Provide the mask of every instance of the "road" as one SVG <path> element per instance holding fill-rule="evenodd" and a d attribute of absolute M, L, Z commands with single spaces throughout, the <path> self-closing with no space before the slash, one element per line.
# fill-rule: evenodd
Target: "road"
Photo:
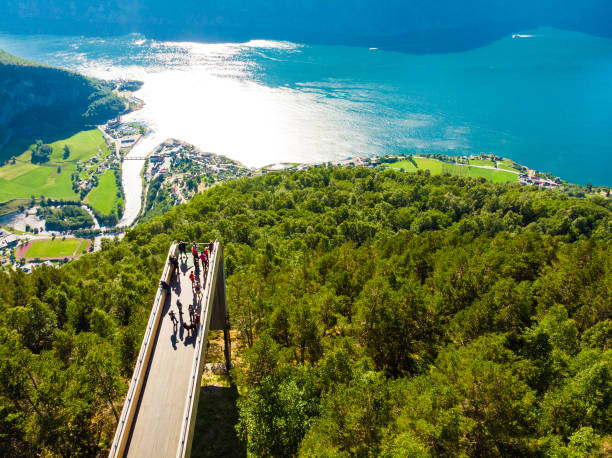
<path fill-rule="evenodd" d="M 95 215 L 91 209 L 86 205 L 85 206 L 84 204 L 80 206 L 89 213 L 93 220 L 94 224 L 93 229 L 100 229 L 101 227 Z"/>

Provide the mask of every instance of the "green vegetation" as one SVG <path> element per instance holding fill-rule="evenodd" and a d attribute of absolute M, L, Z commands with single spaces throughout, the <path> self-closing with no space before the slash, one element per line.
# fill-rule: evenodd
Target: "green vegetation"
<path fill-rule="evenodd" d="M 495 167 L 497 162 L 489 159 L 469 159 L 467 164 L 473 165 L 491 167 Z"/>
<path fill-rule="evenodd" d="M 176 203 L 167 186 L 162 186 L 164 182 L 165 178 L 162 174 L 150 181 L 146 189 L 146 197 L 142 220 L 143 222 L 162 215 L 174 207 Z"/>
<path fill-rule="evenodd" d="M 0 227 L 0 229 L 1 229 L 8 232 L 19 235 L 24 234 L 25 234 L 25 232 L 9 227 Z"/>
<path fill-rule="evenodd" d="M 83 253 L 86 248 L 88 241 L 83 239 L 67 239 L 63 240 L 58 239 L 54 240 L 41 240 L 35 241 L 25 254 L 26 258 L 59 258 L 70 257 L 79 253 Z"/>
<path fill-rule="evenodd" d="M 120 175 L 117 169 L 104 169 L 102 174 L 98 175 L 99 163 L 111 154 L 104 140 L 101 132 L 97 129 L 81 132 L 67 139 L 58 141 L 48 145 L 51 150 L 49 161 L 42 164 L 32 164 L 31 159 L 32 151 L 41 145 L 34 145 L 15 159 L 14 163 L 0 167 L 0 201 L 8 202 L 15 200 L 18 204 L 0 206 L 0 212 L 5 213 L 17 210 L 16 206 L 29 204 L 32 199 L 24 200 L 32 196 L 36 198 L 43 197 L 65 201 L 78 202 L 86 197 L 85 202 L 91 205 L 97 216 L 107 225 L 114 225 L 121 216 L 123 209 L 123 199 L 120 187 Z M 79 187 L 79 182 L 92 181 L 94 186 L 88 194 Z M 66 151 L 70 152 L 66 158 Z"/>
<path fill-rule="evenodd" d="M 86 197 L 85 202 L 91 206 L 94 212 L 104 225 L 114 226 L 121 217 L 123 210 L 123 199 L 121 189 L 121 176 L 114 170 L 109 170 L 102 175 L 99 179 L 98 184 Z"/>
<path fill-rule="evenodd" d="M 100 149 L 105 154 L 110 154 L 101 134 L 96 128 L 92 130 L 81 132 L 67 139 L 55 142 L 50 145 L 52 151 L 49 162 L 39 165 L 31 163 L 31 153 L 29 149 L 17 157 L 14 164 L 8 164 L 0 167 L 0 201 L 6 201 L 11 199 L 43 196 L 57 199 L 78 200 L 78 194 L 74 193 L 71 175 L 77 170 L 77 161 L 85 161 L 95 156 Z M 71 157 L 66 160 L 62 159 L 65 145 L 69 146 L 72 152 Z M 57 173 L 60 166 L 61 171 Z"/>
<path fill-rule="evenodd" d="M 238 420 L 237 400 L 238 394 L 236 386 L 232 384 L 228 376 L 218 376 L 213 385 L 206 385 L 205 380 L 201 389 L 200 399 L 196 421 L 195 430 L 202 433 L 195 434 L 191 452 L 191 456 L 195 458 L 202 457 L 216 457 L 239 458 L 246 456 L 246 451 L 244 446 L 237 437 L 234 427 Z"/>
<path fill-rule="evenodd" d="M 459 176 L 477 178 L 483 178 L 497 183 L 512 182 L 518 181 L 518 174 L 502 170 L 489 169 L 478 167 L 473 167 L 466 165 L 454 164 L 430 158 L 415 157 L 388 164 L 388 166 L 410 172 L 414 172 L 418 170 L 428 170 L 431 174 L 436 175 L 444 173 Z M 495 166 L 491 161 L 479 160 L 469 160 L 470 164 L 482 166 Z"/>
<path fill-rule="evenodd" d="M 31 160 L 32 164 L 41 164 L 49 161 L 51 155 L 53 151 L 52 146 L 45 144 L 43 144 L 41 140 L 37 140 L 34 146 L 31 151 Z"/>
<path fill-rule="evenodd" d="M 109 119 L 126 111 L 126 101 L 113 94 L 113 83 L 92 79 L 73 72 L 40 64 L 22 59 L 0 51 L 0 106 L 12 108 L 0 114 L 0 161 L 8 160 L 12 156 L 18 155 L 36 139 L 43 139 L 48 143 L 71 136 L 89 127 L 104 123 Z M 34 162 L 44 158 L 36 152 L 33 156 Z"/>
<path fill-rule="evenodd" d="M 19 271 L 0 274 L 0 454 L 7 456 L 60 455 L 96 455 L 109 446 L 171 240 L 221 240 L 224 244 L 228 300 L 232 326 L 240 334 L 234 348 L 244 347 L 232 376 L 239 394 L 237 430 L 251 456 L 604 456 L 612 435 L 612 324 L 609 305 L 612 288 L 612 201 L 599 197 L 579 199 L 534 188 L 463 177 L 359 168 L 320 168 L 293 173 L 273 173 L 216 186 L 160 217 L 129 231 L 121 242 L 104 242 L 102 250 L 57 269 L 41 267 L 28 276 Z M 226 401 L 236 397 L 227 390 Z"/>
<path fill-rule="evenodd" d="M 90 214 L 84 209 L 78 206 L 68 205 L 56 209 L 41 207 L 38 212 L 39 216 L 45 219 L 45 229 L 48 231 L 59 231 L 61 232 L 93 227 L 94 222 Z"/>
<path fill-rule="evenodd" d="M 509 170 L 514 171 L 522 171 L 523 167 L 521 165 L 517 164 L 513 161 L 506 159 L 501 160 L 503 161 L 498 161 L 498 168 L 501 169 Z"/>

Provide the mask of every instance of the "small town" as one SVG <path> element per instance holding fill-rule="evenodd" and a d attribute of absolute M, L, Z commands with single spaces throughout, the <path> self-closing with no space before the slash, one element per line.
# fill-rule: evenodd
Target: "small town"
<path fill-rule="evenodd" d="M 432 173 L 448 173 L 468 177 L 467 172 L 475 170 L 488 179 L 493 179 L 498 172 L 525 186 L 534 186 L 549 190 L 573 186 L 556 177 L 529 168 L 497 155 L 486 154 L 457 156 L 446 156 L 437 154 L 368 156 L 358 155 L 341 160 L 310 164 L 296 163 L 278 163 L 259 168 L 250 168 L 226 157 L 211 153 L 203 152 L 191 144 L 175 139 L 168 139 L 155 148 L 146 159 L 142 177 L 146 184 L 144 192 L 145 198 L 138 221 L 145 221 L 175 206 L 188 203 L 195 194 L 219 183 L 240 178 L 257 176 L 278 171 L 298 171 L 326 166 L 389 168 L 407 171 L 416 164 L 415 170 L 427 170 Z M 64 251 L 58 257 L 46 259 L 28 257 L 20 260 L 16 255 L 17 248 L 39 239 L 43 241 L 50 237 L 54 242 L 58 236 L 66 243 L 66 238 L 79 240 L 74 231 L 47 230 L 45 220 L 37 207 L 32 207 L 24 214 L 28 224 L 22 224 L 18 229 L 0 230 L 0 266 L 19 268 L 29 273 L 36 264 L 61 265 L 67 258 Z M 99 127 L 109 148 L 115 153 L 104 154 L 101 150 L 93 157 L 79 164 L 75 175 L 81 177 L 76 184 L 85 193 L 92 187 L 99 176 L 108 170 L 119 168 L 124 157 L 142 137 L 145 131 L 144 127 L 131 123 L 123 123 L 119 117 Z M 122 231 L 100 228 L 92 213 L 93 227 L 90 231 L 95 242 L 86 249 L 93 252 L 100 248 L 102 238 L 125 235 Z M 609 189 L 596 189 L 592 193 L 608 197 Z M 74 256 L 80 256 L 84 251 L 80 247 L 81 253 L 74 251 Z"/>
<path fill-rule="evenodd" d="M 191 199 L 195 193 L 200 192 L 216 183 L 254 175 L 258 174 L 257 171 L 225 157 L 211 153 L 204 153 L 192 145 L 175 139 L 169 139 L 157 147 L 148 157 L 143 175 L 146 183 L 158 182 L 160 187 L 167 190 L 177 204 L 185 203 Z"/>

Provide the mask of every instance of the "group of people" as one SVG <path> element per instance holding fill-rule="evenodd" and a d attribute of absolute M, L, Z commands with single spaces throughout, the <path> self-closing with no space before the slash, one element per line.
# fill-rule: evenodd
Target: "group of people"
<path fill-rule="evenodd" d="M 192 289 L 199 301 L 203 292 L 200 280 L 201 275 L 200 262 L 202 266 L 203 276 L 204 281 L 208 270 L 209 260 L 214 248 L 214 244 L 211 240 L 200 253 L 196 243 L 192 241 L 192 253 L 194 266 L 194 270 L 190 272 L 189 277 L 192 283 Z M 187 250 L 187 243 L 181 241 L 178 245 L 179 255 L 178 256 L 171 256 L 169 262 L 174 267 L 174 273 L 177 277 L 180 275 L 179 266 L 179 256 L 184 263 L 188 260 Z M 190 319 L 189 325 L 181 319 L 182 326 L 186 329 L 188 333 L 192 332 L 195 333 L 200 322 L 200 314 L 196 313 L 195 307 L 195 303 L 188 306 Z M 170 310 L 169 315 L 175 330 L 179 322 L 174 311 Z M 177 298 L 177 307 L 182 318 L 182 303 Z M 170 294 L 171 289 L 167 282 L 162 281 L 163 285 Z"/>
<path fill-rule="evenodd" d="M 188 308 L 190 320 L 188 325 L 182 318 L 183 313 L 182 309 L 183 305 L 178 298 L 176 303 L 181 319 L 180 321 L 184 329 L 187 331 L 188 335 L 195 335 L 198 326 L 200 322 L 200 314 L 196 312 L 194 304 L 190 304 Z M 176 328 L 179 322 L 174 311 L 170 309 L 169 316 L 174 326 L 174 330 L 176 333 Z"/>
<path fill-rule="evenodd" d="M 202 287 L 200 281 L 200 277 L 202 277 L 202 281 L 205 281 L 208 270 L 209 263 L 209 259 L 214 247 L 214 243 L 211 241 L 202 251 L 198 253 L 198 247 L 196 243 L 192 241 L 192 249 L 191 249 L 193 258 L 194 270 L 190 273 L 189 277 L 192 283 L 192 288 L 196 295 L 200 298 L 202 293 Z M 184 242 L 180 242 L 178 247 L 179 249 L 179 257 L 187 259 L 186 246 L 188 245 Z M 201 264 L 201 270 L 200 270 L 200 262 Z"/>

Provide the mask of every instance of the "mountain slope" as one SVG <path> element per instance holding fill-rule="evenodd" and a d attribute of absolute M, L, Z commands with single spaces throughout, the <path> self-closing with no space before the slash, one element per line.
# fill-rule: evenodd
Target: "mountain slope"
<path fill-rule="evenodd" d="M 238 432 L 253 456 L 594 456 L 611 440 L 612 325 L 609 299 L 612 289 L 612 202 L 605 198 L 579 199 L 519 185 L 495 184 L 476 179 L 353 168 L 320 168 L 294 173 L 277 173 L 229 182 L 194 197 L 193 201 L 128 232 L 124 240 L 104 244 L 103 250 L 58 269 L 41 267 L 28 276 L 18 271 L 0 274 L 0 455 L 94 455 L 109 444 L 140 343 L 170 241 L 220 239 L 224 244 L 228 299 L 232 326 L 238 333 L 239 356 L 233 377 L 240 394 Z M 197 431 L 195 440 L 210 441 L 209 431 Z"/>
<path fill-rule="evenodd" d="M 89 126 L 101 123 L 125 111 L 125 102 L 112 93 L 112 84 L 89 78 L 73 72 L 28 61 L 4 52 L 0 50 L 0 106 L 4 108 L 0 109 L 0 159 L 6 159 L 7 155 L 24 152 L 11 148 L 11 144 L 20 144 L 19 139 L 28 144 L 39 138 L 47 141 L 56 139 L 62 135 L 73 134 Z"/>

